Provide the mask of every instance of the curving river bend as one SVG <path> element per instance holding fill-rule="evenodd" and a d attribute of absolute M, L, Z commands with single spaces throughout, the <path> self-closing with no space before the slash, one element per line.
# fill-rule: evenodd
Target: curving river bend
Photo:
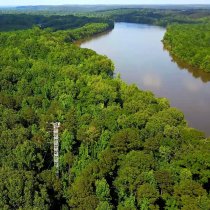
<path fill-rule="evenodd" d="M 116 68 L 115 73 L 120 73 L 122 79 L 128 83 L 135 83 L 139 88 L 152 91 L 159 97 L 165 97 L 169 99 L 172 106 L 176 107 L 183 111 L 190 127 L 194 127 L 203 131 L 210 137 L 210 74 L 204 73 L 200 71 L 187 68 L 181 63 L 178 64 L 173 61 L 168 51 L 163 48 L 162 40 L 166 29 L 161 27 L 141 24 L 121 23 L 115 23 L 115 28 L 110 32 L 97 36 L 85 41 L 81 45 L 81 47 L 91 49 L 100 54 L 108 56 L 114 63 Z"/>

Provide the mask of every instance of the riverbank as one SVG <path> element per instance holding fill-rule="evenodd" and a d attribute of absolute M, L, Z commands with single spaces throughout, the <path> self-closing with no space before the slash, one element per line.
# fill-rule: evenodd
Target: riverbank
<path fill-rule="evenodd" d="M 193 67 L 201 70 L 207 73 L 210 73 L 210 46 L 209 42 L 210 36 L 209 28 L 210 26 L 207 21 L 207 23 L 197 24 L 192 24 L 188 25 L 184 24 L 180 25 L 172 25 L 168 27 L 163 39 L 164 46 L 170 51 L 171 55 L 175 56 L 175 57 Z"/>
<path fill-rule="evenodd" d="M 178 108 L 183 111 L 190 126 L 203 130 L 208 135 L 210 135 L 210 131 L 209 127 L 210 121 L 210 112 L 208 104 L 210 103 L 210 95 L 209 91 L 210 87 L 209 78 L 209 74 L 195 69 L 188 68 L 189 66 L 184 65 L 173 58 L 171 56 L 167 50 L 165 50 L 161 41 L 163 39 L 166 29 L 161 27 L 141 24 L 119 23 L 115 23 L 115 28 L 107 34 L 91 38 L 82 43 L 80 47 L 92 49 L 100 54 L 108 56 L 114 63 L 116 68 L 115 73 L 120 73 L 122 79 L 130 84 L 134 83 L 141 89 L 154 92 L 157 97 L 165 97 L 169 99 L 172 106 Z"/>

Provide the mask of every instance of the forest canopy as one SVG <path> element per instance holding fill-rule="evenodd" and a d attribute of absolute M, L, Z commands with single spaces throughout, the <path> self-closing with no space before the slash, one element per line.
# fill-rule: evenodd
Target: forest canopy
<path fill-rule="evenodd" d="M 135 85 L 128 85 L 118 77 L 113 77 L 114 71 L 114 66 L 111 60 L 88 49 L 80 49 L 73 41 L 84 38 L 109 29 L 113 26 L 112 22 L 90 23 L 88 18 L 88 24 L 82 25 L 78 24 L 78 28 L 65 30 L 43 29 L 37 26 L 31 29 L 0 33 L 0 149 L 0 209 L 38 210 L 53 209 L 73 209 L 100 210 L 117 209 L 121 210 L 148 209 L 171 209 L 176 210 L 200 209 L 205 210 L 210 209 L 210 139 L 205 138 L 204 134 L 188 126 L 181 111 L 171 108 L 167 98 L 157 98 L 151 92 L 138 89 Z M 60 141 L 60 177 L 56 177 L 53 161 L 52 126 L 48 123 L 58 121 L 62 124 L 59 131 Z"/>
<path fill-rule="evenodd" d="M 118 22 L 128 22 L 135 23 L 148 24 L 157 25 L 165 27 L 168 25 L 176 23 L 179 24 L 184 24 L 188 23 L 188 24 L 205 22 L 210 20 L 210 10 L 206 9 L 187 9 L 183 8 L 177 9 L 172 8 L 172 9 L 143 8 L 137 9 L 118 9 L 114 10 L 98 11 L 87 14 L 91 17 L 103 17 Z"/>
<path fill-rule="evenodd" d="M 0 31 L 9 31 L 25 29 L 29 29 L 35 26 L 39 27 L 43 29 L 48 28 L 50 28 L 56 31 L 57 30 L 71 29 L 81 27 L 89 23 L 104 23 L 113 24 L 112 21 L 105 20 L 101 18 L 90 17 L 90 18 L 82 16 L 78 17 L 79 16 L 67 15 L 66 16 L 56 15 L 49 16 L 43 15 L 19 14 L 1 14 L 0 17 Z"/>
<path fill-rule="evenodd" d="M 201 69 L 207 72 L 210 72 L 210 32 L 209 27 L 210 29 L 210 23 L 202 23 L 204 24 L 179 25 L 175 25 L 169 26 L 163 40 L 164 43 L 166 48 L 169 49 L 170 53 L 175 56 L 179 59 L 194 67 Z"/>

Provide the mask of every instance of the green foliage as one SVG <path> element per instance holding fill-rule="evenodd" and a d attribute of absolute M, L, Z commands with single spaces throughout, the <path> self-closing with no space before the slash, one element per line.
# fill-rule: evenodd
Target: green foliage
<path fill-rule="evenodd" d="M 110 199 L 110 191 L 109 186 L 105 179 L 104 178 L 101 180 L 97 180 L 96 183 L 96 194 L 100 201 L 109 201 Z"/>
<path fill-rule="evenodd" d="M 156 4 L 155 8 L 143 8 L 139 8 L 136 6 L 133 8 L 125 8 L 127 7 L 115 9 L 102 11 L 97 11 L 94 13 L 90 13 L 89 16 L 92 17 L 104 17 L 110 19 L 112 19 L 117 22 L 128 22 L 132 23 L 151 24 L 155 25 L 164 26 L 164 27 L 173 23 L 177 23 L 181 24 L 188 23 L 199 23 L 203 21 L 204 20 L 209 19 L 210 15 L 210 13 L 209 9 L 204 10 L 200 9 L 196 9 L 186 8 L 184 8 L 183 4 L 181 8 L 172 9 L 174 8 L 168 8 L 168 10 L 164 4 L 164 8 L 161 9 L 160 10 Z"/>
<path fill-rule="evenodd" d="M 0 147 L 0 209 L 78 209 L 97 210 L 120 209 L 124 210 L 145 209 L 210 209 L 209 202 L 210 180 L 210 141 L 200 132 L 188 127 L 181 112 L 174 108 L 170 108 L 168 100 L 156 98 L 152 93 L 139 90 L 135 85 L 127 85 L 119 77 L 113 78 L 114 65 L 108 58 L 97 54 L 91 50 L 79 48 L 73 41 L 91 36 L 108 29 L 112 26 L 111 22 L 103 22 L 88 24 L 80 28 L 57 31 L 35 27 L 34 29 L 12 32 L 5 32 L 0 34 Z M 52 165 L 53 156 L 52 135 L 49 131 L 53 129 L 49 123 L 55 121 L 61 121 L 60 136 L 60 175 L 59 180 L 55 175 L 55 170 Z"/>
<path fill-rule="evenodd" d="M 210 25 L 207 21 L 206 22 L 202 24 L 180 25 L 173 25 L 168 27 L 163 41 L 165 45 L 166 48 L 169 49 L 170 53 L 174 56 L 180 60 L 185 62 L 187 64 L 196 68 L 204 70 L 206 72 L 210 72 L 210 43 L 209 45 L 210 35 L 209 29 Z"/>
<path fill-rule="evenodd" d="M 154 208 L 154 205 L 157 200 L 159 196 L 159 193 L 157 189 L 152 185 L 148 183 L 145 183 L 138 188 L 137 193 L 137 198 L 138 206 L 143 210 L 144 208 L 144 210 L 152 208 L 152 205 Z"/>
<path fill-rule="evenodd" d="M 83 26 L 83 27 L 72 30 L 66 30 L 65 33 L 66 33 L 65 40 L 67 42 L 75 42 L 73 41 L 84 39 L 89 37 L 93 35 L 94 34 L 101 33 L 108 30 L 113 28 L 113 24 L 110 22 L 106 23 L 90 23 Z M 97 54 L 96 57 L 92 57 L 88 59 L 87 60 L 81 67 L 86 68 L 86 70 L 98 71 L 99 69 L 96 67 L 98 66 L 91 66 L 92 62 L 90 61 L 93 59 L 97 60 Z M 108 60 L 106 59 L 104 59 L 104 68 Z M 103 72 L 103 66 L 101 66 L 101 72 Z M 59 31 L 58 33 L 64 34 L 64 33 Z"/>
<path fill-rule="evenodd" d="M 103 19 L 99 18 L 94 18 L 80 17 L 72 15 L 64 15 L 66 16 L 60 15 L 56 15 L 46 16 L 42 15 L 22 14 L 0 14 L 0 20 L 1 18 L 0 27 L 0 31 L 8 31 L 26 29 L 32 28 L 33 26 L 37 26 L 43 29 L 48 28 L 50 28 L 54 30 L 59 30 L 72 29 L 76 28 L 81 27 L 89 23 L 103 23 L 103 22 L 107 23 L 107 21 L 110 25 L 114 25 L 112 23 Z"/>

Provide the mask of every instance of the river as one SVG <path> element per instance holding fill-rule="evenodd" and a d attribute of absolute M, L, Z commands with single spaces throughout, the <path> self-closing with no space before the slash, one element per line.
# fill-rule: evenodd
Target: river
<path fill-rule="evenodd" d="M 88 48 L 93 50 L 100 54 L 108 56 L 114 63 L 116 68 L 115 73 L 120 73 L 122 79 L 130 84 L 135 83 L 140 89 L 153 91 L 157 97 L 165 97 L 169 99 L 171 106 L 176 107 L 183 111 L 189 126 L 196 128 L 205 132 L 210 137 L 210 74 L 194 69 L 186 68 L 186 66 L 180 63 L 179 64 L 174 61 L 167 50 L 164 50 L 161 40 L 162 40 L 166 29 L 161 27 L 142 24 L 122 23 L 115 23 L 115 28 L 111 31 L 94 37 L 85 41 L 81 45 L 82 48 Z"/>

